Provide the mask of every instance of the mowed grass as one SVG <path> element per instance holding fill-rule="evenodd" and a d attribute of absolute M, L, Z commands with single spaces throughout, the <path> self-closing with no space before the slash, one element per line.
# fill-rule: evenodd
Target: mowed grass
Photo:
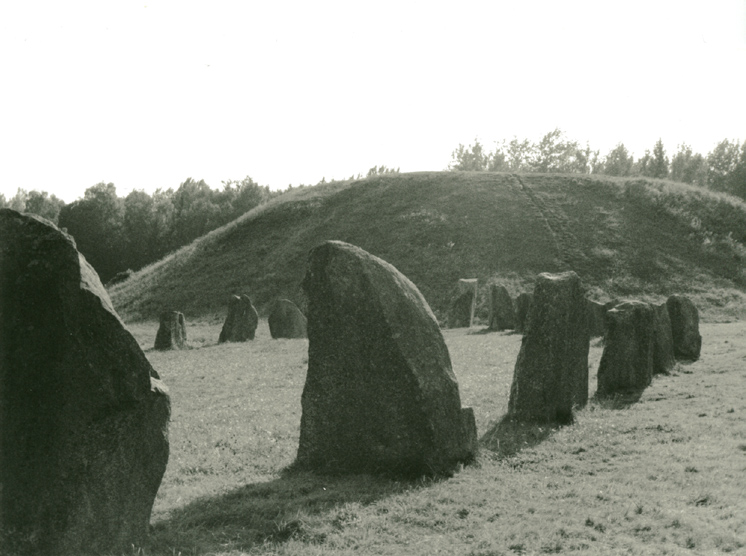
<path fill-rule="evenodd" d="M 129 326 L 170 390 L 172 405 L 170 461 L 154 507 L 150 542 L 131 552 L 148 555 L 329 554 L 459 554 L 476 556 L 571 553 L 600 554 L 695 554 L 744 553 L 746 546 L 746 324 L 702 324 L 703 352 L 699 362 L 678 366 L 671 375 L 657 377 L 639 400 L 592 401 L 571 426 L 511 428 L 498 424 L 506 409 L 520 336 L 508 333 L 479 334 L 465 329 L 443 331 L 460 385 L 462 405 L 474 407 L 483 447 L 477 463 L 459 470 L 451 479 L 404 481 L 368 476 L 321 476 L 283 472 L 296 455 L 301 411 L 300 400 L 307 364 L 307 340 L 271 340 L 265 320 L 261 322 L 255 342 L 216 345 L 221 323 L 214 321 L 187 324 L 193 350 L 158 352 L 151 350 L 157 326 L 154 322 Z M 595 392 L 595 375 L 603 347 L 592 342 L 590 394 Z"/>

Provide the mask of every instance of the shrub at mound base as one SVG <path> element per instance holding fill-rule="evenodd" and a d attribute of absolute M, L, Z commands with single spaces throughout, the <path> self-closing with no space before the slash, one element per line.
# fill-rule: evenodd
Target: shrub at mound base
<path fill-rule="evenodd" d="M 268 319 L 268 323 L 272 338 L 287 338 L 291 339 L 307 337 L 307 319 L 296 305 L 292 301 L 285 299 L 279 299 L 274 302 Z"/>
<path fill-rule="evenodd" d="M 470 461 L 475 455 L 477 439 L 473 411 L 461 408 L 458 385 L 452 370 L 449 354 L 435 317 L 415 285 L 391 265 L 354 246 L 341 242 L 331 241 L 311 250 L 303 287 L 309 300 L 308 319 L 309 352 L 307 377 L 302 396 L 302 413 L 299 448 L 296 466 L 334 472 L 369 472 L 411 475 L 448 475 L 462 462 Z"/>
<path fill-rule="evenodd" d="M 21 540 L 30 553 L 52 555 L 119 553 L 141 544 L 147 533 L 152 506 L 166 466 L 169 450 L 167 430 L 170 410 L 168 393 L 135 341 L 116 314 L 98 276 L 78 252 L 72 239 L 47 221 L 5 209 L 0 211 L 0 419 L 0 538 Z"/>
<path fill-rule="evenodd" d="M 516 320 L 514 303 L 505 287 L 492 284 L 490 288 L 490 297 L 489 330 L 501 331 L 508 329 L 514 329 Z"/>
<path fill-rule="evenodd" d="M 258 325 L 258 314 L 250 298 L 246 295 L 237 296 L 233 295 L 230 299 L 228 309 L 228 313 L 220 334 L 218 343 L 231 342 L 242 342 L 254 339 L 256 329 Z"/>
<path fill-rule="evenodd" d="M 702 339 L 699 330 L 699 318 L 697 309 L 691 300 L 686 297 L 678 295 L 671 295 L 666 303 L 670 317 L 672 332 L 674 354 L 676 359 L 692 361 L 699 359 Z"/>
<path fill-rule="evenodd" d="M 597 396 L 606 396 L 618 393 L 641 391 L 651 383 L 652 378 L 655 335 L 655 311 L 651 305 L 637 301 L 626 301 L 606 312 L 607 330 L 604 349 L 597 373 Z"/>
<path fill-rule="evenodd" d="M 156 336 L 154 347 L 157 350 L 180 349 L 186 347 L 187 336 L 184 315 L 176 311 L 165 311 L 160 316 L 160 324 Z"/>
<path fill-rule="evenodd" d="M 571 271 L 560 274 L 540 274 L 537 278 L 529 315 L 530 326 L 524 336 L 515 367 L 509 402 L 508 416 L 511 420 L 529 422 L 571 422 L 573 408 L 585 406 L 588 398 L 588 361 L 589 345 L 588 323 L 584 290 L 578 275 Z"/>

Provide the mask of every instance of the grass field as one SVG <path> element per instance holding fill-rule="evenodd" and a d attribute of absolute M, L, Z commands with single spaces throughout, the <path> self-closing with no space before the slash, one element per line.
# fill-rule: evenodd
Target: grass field
<path fill-rule="evenodd" d="M 443 331 L 460 385 L 462 405 L 474 407 L 482 446 L 478 462 L 447 479 L 404 482 L 369 476 L 330 477 L 282 472 L 296 457 L 301 412 L 300 401 L 307 364 L 307 340 L 271 340 L 266 321 L 261 321 L 255 342 L 216 345 L 221 323 L 214 320 L 187 323 L 191 350 L 158 352 L 152 350 L 157 324 L 137 323 L 129 327 L 170 390 L 172 403 L 171 456 L 154 508 L 149 545 L 133 549 L 132 554 L 169 555 L 458 554 L 480 556 L 527 554 L 709 554 L 746 553 L 746 323 L 702 324 L 703 354 L 697 363 L 678 366 L 671 375 L 657 377 L 638 400 L 593 401 L 577 415 L 576 424 L 560 428 L 532 426 L 518 429 L 498 424 L 506 408 L 520 336 L 507 333 L 478 334 L 464 329 Z M 602 349 L 595 341 L 591 348 L 590 394 L 595 393 L 595 376 Z"/>

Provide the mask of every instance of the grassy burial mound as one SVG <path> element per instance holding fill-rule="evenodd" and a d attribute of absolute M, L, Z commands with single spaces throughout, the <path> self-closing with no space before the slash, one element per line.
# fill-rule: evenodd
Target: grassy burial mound
<path fill-rule="evenodd" d="M 459 278 L 479 278 L 478 317 L 487 319 L 490 283 L 504 284 L 512 295 L 531 290 L 537 273 L 574 270 L 588 288 L 591 296 L 600 300 L 628 297 L 660 302 L 673 293 L 690 296 L 705 320 L 728 320 L 745 314 L 746 202 L 694 186 L 658 180 L 571 175 L 511 174 L 476 172 L 425 172 L 374 177 L 292 190 L 113 286 L 109 292 L 115 306 L 125 320 L 156 320 L 163 310 L 181 310 L 188 317 L 223 315 L 229 295 L 248 293 L 263 317 L 277 297 L 287 298 L 304 308 L 306 303 L 300 288 L 308 251 L 328 239 L 349 242 L 393 264 L 416 284 L 441 321 L 445 317 Z"/>

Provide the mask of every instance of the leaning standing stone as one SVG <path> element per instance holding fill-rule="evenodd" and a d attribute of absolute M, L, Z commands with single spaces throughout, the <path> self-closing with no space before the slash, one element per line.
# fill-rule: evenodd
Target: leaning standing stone
<path fill-rule="evenodd" d="M 477 446 L 476 428 L 472 409 L 461 407 L 458 384 L 452 370 L 449 354 L 436 319 L 416 286 L 391 265 L 357 247 L 338 241 L 329 241 L 311 250 L 303 287 L 309 300 L 308 317 L 309 352 L 307 377 L 302 396 L 302 414 L 297 467 L 335 472 L 368 472 L 401 475 L 448 475 L 460 464 L 473 459 Z"/>
<path fill-rule="evenodd" d="M 254 339 L 256 330 L 258 323 L 258 314 L 252 303 L 250 298 L 246 295 L 237 296 L 233 295 L 229 302 L 228 313 L 219 337 L 218 343 L 231 342 L 242 342 Z"/>
<path fill-rule="evenodd" d="M 618 393 L 641 391 L 652 382 L 655 329 L 655 311 L 651 305 L 637 301 L 626 301 L 606 312 L 607 330 L 604 349 L 597 373 L 597 396 L 606 396 Z"/>
<path fill-rule="evenodd" d="M 273 305 L 272 309 L 268 318 L 268 324 L 272 338 L 285 338 L 294 339 L 307 337 L 307 319 L 296 305 L 292 301 L 285 299 L 278 299 Z"/>
<path fill-rule="evenodd" d="M 154 347 L 157 350 L 181 349 L 186 346 L 187 336 L 184 315 L 176 311 L 165 311 L 160 316 L 160 324 L 156 336 Z"/>
<path fill-rule="evenodd" d="M 699 332 L 699 319 L 698 312 L 691 300 L 686 297 L 678 295 L 671 295 L 666 302 L 671 322 L 674 354 L 676 359 L 694 361 L 699 358 L 701 350 L 701 336 Z"/>
<path fill-rule="evenodd" d="M 673 348 L 673 342 L 671 322 L 668 311 L 667 304 L 664 303 L 654 307 L 655 313 L 655 330 L 653 360 L 653 374 L 667 374 L 675 365 L 675 360 Z"/>
<path fill-rule="evenodd" d="M 490 297 L 489 330 L 501 331 L 515 328 L 515 307 L 513 301 L 505 287 L 492 284 L 490 288 Z"/>
<path fill-rule="evenodd" d="M 31 553 L 62 555 L 123 553 L 142 543 L 147 534 L 152 506 L 167 464 L 170 403 L 167 391 L 134 339 L 118 317 L 95 271 L 78 252 L 73 239 L 46 220 L 6 209 L 0 210 L 0 417 L 0 538 L 5 542 L 21 539 Z"/>
<path fill-rule="evenodd" d="M 530 326 L 524 336 L 515 367 L 510 396 L 508 414 L 512 419 L 528 422 L 572 422 L 572 408 L 585 406 L 588 398 L 588 364 L 589 342 L 587 314 L 583 287 L 577 274 L 572 271 L 560 274 L 540 274 L 537 278 L 529 315 Z"/>
<path fill-rule="evenodd" d="M 449 312 L 448 323 L 449 328 L 472 327 L 476 305 L 477 283 L 477 279 L 460 279 L 457 284 L 458 292 L 457 297 L 453 301 Z"/>
<path fill-rule="evenodd" d="M 516 312 L 516 320 L 515 331 L 521 333 L 526 333 L 528 326 L 528 317 L 532 301 L 533 295 L 534 294 L 525 292 L 518 295 L 515 302 Z"/>

